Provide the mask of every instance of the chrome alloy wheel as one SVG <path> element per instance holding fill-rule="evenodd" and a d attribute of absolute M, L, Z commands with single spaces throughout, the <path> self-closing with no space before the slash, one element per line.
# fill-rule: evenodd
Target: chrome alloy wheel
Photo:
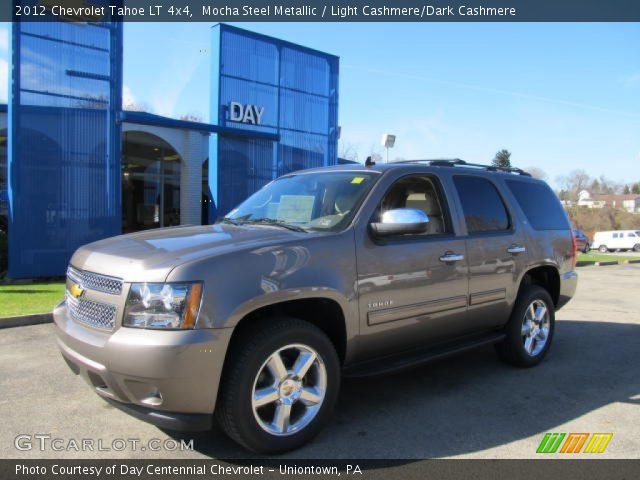
<path fill-rule="evenodd" d="M 277 350 L 262 364 L 254 381 L 252 392 L 252 407 L 255 419 L 263 430 L 273 435 L 280 436 L 291 435 L 305 428 L 316 416 L 320 409 L 325 396 L 327 385 L 327 372 L 323 360 L 315 350 L 308 346 L 300 344 L 291 344 Z"/>
<path fill-rule="evenodd" d="M 527 354 L 531 356 L 537 356 L 544 348 L 548 340 L 550 328 L 550 317 L 548 309 L 545 303 L 540 300 L 534 300 L 526 310 L 523 320 L 521 332 L 524 348 Z"/>

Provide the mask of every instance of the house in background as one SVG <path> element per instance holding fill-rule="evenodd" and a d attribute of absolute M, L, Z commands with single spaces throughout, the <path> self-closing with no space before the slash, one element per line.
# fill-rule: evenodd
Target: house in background
<path fill-rule="evenodd" d="M 605 206 L 618 209 L 622 209 L 632 213 L 640 213 L 640 194 L 592 194 L 587 190 L 581 190 L 579 193 L 578 206 L 584 206 L 588 208 L 604 208 Z"/>

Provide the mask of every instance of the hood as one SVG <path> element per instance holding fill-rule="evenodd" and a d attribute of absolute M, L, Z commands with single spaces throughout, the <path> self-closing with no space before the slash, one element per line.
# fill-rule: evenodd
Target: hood
<path fill-rule="evenodd" d="M 249 225 L 239 226 L 215 224 L 215 225 L 174 227 L 150 230 L 109 238 L 80 247 L 73 255 L 70 263 L 76 268 L 106 275 L 122 278 L 127 282 L 163 282 L 174 267 L 197 259 L 215 256 L 241 249 L 250 249 L 313 236 L 313 232 L 306 233 L 290 231 L 279 227 Z"/>

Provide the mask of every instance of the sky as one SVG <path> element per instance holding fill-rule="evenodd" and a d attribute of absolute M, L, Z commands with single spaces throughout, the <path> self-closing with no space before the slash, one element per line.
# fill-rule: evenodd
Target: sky
<path fill-rule="evenodd" d="M 557 177 L 578 168 L 594 176 L 604 175 L 619 182 L 640 180 L 640 24 L 628 23 L 500 23 L 245 23 L 236 25 L 340 56 L 339 117 L 342 133 L 339 150 L 356 151 L 360 162 L 380 146 L 381 136 L 386 132 L 398 136 L 389 158 L 457 158 L 488 164 L 498 150 L 505 148 L 512 152 L 512 164 L 521 167 L 538 167 L 547 173 L 549 182 L 557 184 Z M 210 51 L 210 25 L 205 23 L 126 23 L 124 33 L 124 104 L 142 104 L 155 113 L 176 117 L 187 114 L 209 119 Z M 0 26 L 0 83 L 0 92 L 6 92 L 8 42 L 5 26 Z"/>

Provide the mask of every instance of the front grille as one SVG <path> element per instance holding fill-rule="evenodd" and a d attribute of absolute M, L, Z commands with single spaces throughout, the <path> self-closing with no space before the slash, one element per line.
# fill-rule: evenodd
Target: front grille
<path fill-rule="evenodd" d="M 114 295 L 120 295 L 122 291 L 123 283 L 122 279 L 85 271 L 78 270 L 70 266 L 69 265 L 67 272 L 67 277 L 75 283 L 79 284 L 81 288 L 92 290 Z"/>
<path fill-rule="evenodd" d="M 83 298 L 77 299 L 72 296 L 69 292 L 66 292 L 66 302 L 71 318 L 78 322 L 86 324 L 93 327 L 108 330 L 113 330 L 115 322 L 116 312 L 116 306 L 87 300 Z"/>

